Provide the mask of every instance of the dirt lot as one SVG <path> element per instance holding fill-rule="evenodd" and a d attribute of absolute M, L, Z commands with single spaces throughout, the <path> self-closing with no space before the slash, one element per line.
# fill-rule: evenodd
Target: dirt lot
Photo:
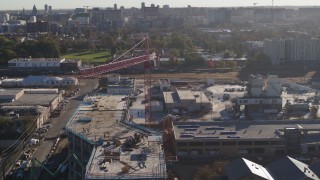
<path fill-rule="evenodd" d="M 309 83 L 313 81 L 320 81 L 320 74 L 317 69 L 310 69 L 306 70 L 298 68 L 299 69 L 281 69 L 261 70 L 257 70 L 253 69 L 249 70 L 214 70 L 210 69 L 188 70 L 172 70 L 167 73 L 152 72 L 151 76 L 154 81 L 156 81 L 161 78 L 176 78 L 180 79 L 199 80 L 203 80 L 207 78 L 213 78 L 217 80 L 236 81 L 242 80 L 246 81 L 250 74 L 256 74 L 269 75 L 267 74 L 277 75 L 281 78 L 286 79 L 292 82 L 301 83 Z M 124 75 L 129 76 L 138 79 L 144 79 L 144 74 L 138 74 L 133 75 Z"/>

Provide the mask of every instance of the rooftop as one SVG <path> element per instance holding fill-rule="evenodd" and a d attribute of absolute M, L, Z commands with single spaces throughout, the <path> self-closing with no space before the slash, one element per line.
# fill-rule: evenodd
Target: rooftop
<path fill-rule="evenodd" d="M 320 177 L 320 161 L 317 161 L 319 162 L 314 163 L 309 166 L 312 171 L 319 177 Z"/>
<path fill-rule="evenodd" d="M 262 166 L 261 165 L 254 162 L 248 160 L 244 158 L 242 158 L 234 161 L 227 165 L 227 166 L 225 169 L 227 175 L 229 179 L 233 180 L 234 179 L 239 179 L 253 175 L 257 176 L 263 179 L 269 180 L 273 180 L 272 176 L 270 174 L 267 170 L 267 169 Z"/>
<path fill-rule="evenodd" d="M 133 148 L 127 151 L 121 146 L 117 147 L 114 145 L 103 145 L 96 148 L 93 153 L 88 163 L 87 168 L 86 178 L 91 179 L 111 179 L 119 177 L 122 179 L 150 179 L 165 178 L 165 168 L 164 157 L 163 153 L 161 149 L 162 140 L 161 136 L 142 136 L 142 140 Z M 128 172 L 125 174 L 121 168 L 128 167 Z M 123 145 L 124 140 L 122 140 Z"/>
<path fill-rule="evenodd" d="M 193 122 L 180 122 L 178 123 L 173 123 L 173 127 L 175 139 L 180 140 L 194 140 L 198 142 L 199 138 L 206 139 L 252 139 L 278 139 L 282 134 L 276 132 L 276 129 L 282 130 L 288 127 L 297 127 L 297 123 L 293 122 L 241 122 L 237 123 L 219 122 L 197 122 L 196 124 Z M 320 128 L 320 124 L 312 123 L 299 123 L 299 125 L 306 129 Z M 308 136 L 305 137 L 308 138 Z"/>
<path fill-rule="evenodd" d="M 163 96 L 165 100 L 165 103 L 180 103 L 181 100 L 195 100 L 197 104 L 198 103 L 208 103 L 210 102 L 206 95 L 202 92 L 200 91 L 182 90 L 178 90 L 175 92 L 163 92 Z"/>
<path fill-rule="evenodd" d="M 13 59 L 8 61 L 9 63 L 12 62 L 16 62 L 20 61 L 18 62 L 31 61 L 57 61 L 59 62 L 65 60 L 62 58 L 63 59 L 57 58 L 16 58 L 18 59 Z"/>
<path fill-rule="evenodd" d="M 80 135 L 92 141 L 96 141 L 100 138 L 107 140 L 113 137 L 120 137 L 131 132 L 127 128 L 118 124 L 117 120 L 119 121 L 124 113 L 125 107 L 125 101 L 120 100 L 125 96 L 109 95 L 105 95 L 99 96 L 92 96 L 86 97 L 79 107 L 77 112 L 73 117 L 67 124 L 67 128 Z"/>
<path fill-rule="evenodd" d="M 77 63 L 82 60 L 80 59 L 66 59 L 60 63 Z"/>
<path fill-rule="evenodd" d="M 192 94 L 191 90 L 178 90 L 176 91 L 181 101 L 182 100 L 191 100 L 195 99 L 194 95 Z"/>
<path fill-rule="evenodd" d="M 20 98 L 12 102 L 7 103 L 3 103 L 0 105 L 18 106 L 24 105 L 33 106 L 39 105 L 43 106 L 47 106 L 59 95 L 57 94 L 50 94 L 46 93 L 40 94 L 42 93 L 32 94 L 24 93 Z"/>
<path fill-rule="evenodd" d="M 162 84 L 170 84 L 170 83 L 169 79 L 159 79 L 159 83 Z"/>
<path fill-rule="evenodd" d="M 0 96 L 12 96 L 16 95 L 16 94 L 21 92 L 22 91 L 24 90 L 22 89 L 5 89 L 1 91 L 0 92 Z"/>
<path fill-rule="evenodd" d="M 273 162 L 267 166 L 268 171 L 269 171 L 273 178 L 278 179 L 284 179 L 282 178 L 289 179 L 319 179 L 315 173 L 305 164 L 299 161 L 288 156 L 287 156 Z"/>

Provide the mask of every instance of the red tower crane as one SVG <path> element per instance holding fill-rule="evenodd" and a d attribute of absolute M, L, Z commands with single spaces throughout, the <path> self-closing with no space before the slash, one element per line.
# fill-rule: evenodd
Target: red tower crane
<path fill-rule="evenodd" d="M 123 69 L 126 68 L 142 63 L 144 63 L 144 68 L 145 72 L 144 77 L 144 84 L 145 102 L 144 100 L 145 106 L 145 123 L 151 124 L 152 119 L 151 114 L 151 97 L 150 95 L 151 91 L 150 92 L 151 84 L 151 73 L 152 63 L 149 61 L 156 58 L 156 54 L 154 52 L 150 54 L 149 47 L 149 39 L 150 38 L 146 37 L 145 38 L 123 54 L 116 59 L 109 63 L 93 67 L 86 68 L 80 69 L 80 71 L 78 75 L 79 78 L 83 78 L 92 77 L 117 70 Z M 139 45 L 145 45 L 145 54 L 134 57 L 133 57 L 126 59 L 118 60 L 120 59 L 131 51 Z"/>

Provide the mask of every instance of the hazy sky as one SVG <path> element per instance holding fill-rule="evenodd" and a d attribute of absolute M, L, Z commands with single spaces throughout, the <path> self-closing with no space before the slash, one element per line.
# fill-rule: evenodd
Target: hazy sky
<path fill-rule="evenodd" d="M 0 10 L 19 10 L 23 8 L 28 9 L 32 9 L 34 3 L 38 9 L 44 9 L 44 4 L 51 5 L 53 9 L 64 9 L 80 7 L 86 6 L 103 7 L 112 7 L 114 3 L 118 3 L 118 7 L 123 6 L 126 8 L 135 7 L 140 7 L 141 2 L 145 2 L 148 7 L 152 3 L 161 6 L 167 4 L 171 7 L 185 7 L 188 5 L 195 7 L 220 7 L 227 6 L 225 7 L 236 6 L 253 6 L 253 3 L 257 3 L 257 6 L 271 6 L 272 0 L 143 0 L 145 1 L 139 0 L 0 0 Z M 277 6 L 287 5 L 294 6 L 320 6 L 320 0 L 274 0 L 274 5 Z"/>

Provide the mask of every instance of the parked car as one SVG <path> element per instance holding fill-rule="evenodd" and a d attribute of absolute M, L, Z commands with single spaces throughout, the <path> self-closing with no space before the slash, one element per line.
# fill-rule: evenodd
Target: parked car
<path fill-rule="evenodd" d="M 39 139 L 32 138 L 29 143 L 30 146 L 35 145 L 39 143 Z"/>
<path fill-rule="evenodd" d="M 40 128 L 35 132 L 41 134 L 47 132 L 47 129 L 44 128 Z"/>
<path fill-rule="evenodd" d="M 53 126 L 50 124 L 47 124 L 43 125 L 43 128 L 49 129 Z"/>

